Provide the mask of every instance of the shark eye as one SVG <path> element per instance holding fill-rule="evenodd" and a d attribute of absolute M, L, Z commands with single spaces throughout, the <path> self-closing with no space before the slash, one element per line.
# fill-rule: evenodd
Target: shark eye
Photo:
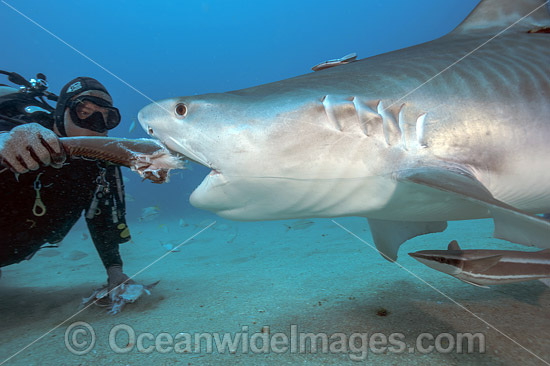
<path fill-rule="evenodd" d="M 180 116 L 181 117 L 185 117 L 187 113 L 187 108 L 185 104 L 184 103 L 180 103 L 176 105 L 175 110 L 176 115 Z"/>
<path fill-rule="evenodd" d="M 152 128 L 148 126 L 148 127 L 147 131 L 149 135 L 153 136 L 154 132 Z"/>

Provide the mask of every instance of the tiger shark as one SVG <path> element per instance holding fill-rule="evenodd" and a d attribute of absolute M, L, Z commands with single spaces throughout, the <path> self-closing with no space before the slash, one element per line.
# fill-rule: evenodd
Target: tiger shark
<path fill-rule="evenodd" d="M 211 169 L 210 173 L 190 196 L 190 204 L 228 219 L 248 221 L 324 217 L 362 216 L 367 218 L 376 247 L 385 258 L 395 261 L 400 244 L 416 236 L 444 231 L 449 220 L 492 218 L 495 224 L 494 237 L 526 245 L 550 248 L 550 223 L 534 214 L 550 212 L 550 46 L 548 2 L 541 0 L 483 0 L 456 29 L 441 38 L 425 43 L 281 81 L 230 92 L 171 98 L 147 105 L 139 113 L 138 120 L 145 130 L 172 151 Z"/>

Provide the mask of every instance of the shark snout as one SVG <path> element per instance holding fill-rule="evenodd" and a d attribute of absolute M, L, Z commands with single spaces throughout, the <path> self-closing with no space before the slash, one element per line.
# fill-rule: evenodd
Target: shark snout
<path fill-rule="evenodd" d="M 154 132 L 165 124 L 170 120 L 170 115 L 165 107 L 164 107 L 158 103 L 153 103 L 148 105 L 141 109 L 138 113 L 138 121 L 145 132 L 151 136 L 156 137 Z"/>

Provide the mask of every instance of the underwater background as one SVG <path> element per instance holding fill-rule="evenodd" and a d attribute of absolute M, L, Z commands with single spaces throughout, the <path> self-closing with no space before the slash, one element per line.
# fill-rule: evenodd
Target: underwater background
<path fill-rule="evenodd" d="M 460 23 L 477 4 L 478 0 L 414 1 L 346 1 L 344 5 L 331 1 L 136 1 L 98 1 L 92 2 L 32 1 L 7 1 L 0 4 L 0 26 L 4 33 L 1 70 L 14 71 L 30 79 L 40 72 L 47 76 L 51 91 L 57 94 L 65 83 L 78 76 L 89 76 L 97 79 L 108 89 L 123 117 L 121 124 L 109 136 L 136 138 L 147 137 L 139 125 L 132 133 L 128 132 L 140 109 L 155 100 L 179 96 L 236 90 L 309 73 L 315 64 L 354 52 L 363 58 L 435 39 L 447 33 Z M 138 177 L 128 172 L 127 192 L 137 200 L 138 207 L 160 206 L 164 215 L 177 216 L 192 212 L 188 202 L 189 193 L 203 180 L 206 170 L 196 164 L 191 171 L 173 177 L 170 185 L 156 186 L 148 182 L 140 183 Z M 141 210 L 128 209 L 128 219 L 136 219 Z"/>
<path fill-rule="evenodd" d="M 549 304 L 548 291 L 539 283 L 508 285 L 489 291 L 465 284 L 417 263 L 405 254 L 419 249 L 443 249 L 451 239 L 461 238 L 466 247 L 517 249 L 514 245 L 493 239 L 490 220 L 453 222 L 445 232 L 411 240 L 401 248 L 399 263 L 423 280 L 385 259 L 327 219 L 242 223 L 223 220 L 188 204 L 189 195 L 209 171 L 192 163 L 187 170 L 173 172 L 169 184 L 157 185 L 141 180 L 137 174 L 123 168 L 127 197 L 127 217 L 133 241 L 120 247 L 128 276 L 147 268 L 134 279 L 141 284 L 162 280 L 152 293 L 127 306 L 121 314 L 113 317 L 97 306 L 84 310 L 66 323 L 61 323 L 77 312 L 82 298 L 105 283 L 106 276 L 82 219 L 57 249 L 45 249 L 28 262 L 3 268 L 0 283 L 0 365 L 344 365 L 351 364 L 398 365 L 540 365 L 550 356 L 546 331 L 550 322 L 541 303 Z M 434 0 L 260 1 L 66 1 L 0 0 L 0 28 L 3 32 L 1 69 L 16 72 L 28 78 L 44 72 L 52 92 L 57 94 L 65 83 L 78 76 L 94 77 L 107 87 L 123 117 L 120 125 L 109 136 L 136 138 L 148 137 L 136 123 L 138 110 L 155 100 L 179 96 L 230 91 L 310 73 L 313 65 L 354 52 L 360 59 L 428 41 L 447 34 L 464 19 L 480 0 Z M 141 352 L 116 353 L 109 347 L 108 332 L 119 324 L 127 324 L 138 332 L 177 334 L 181 332 L 241 332 L 247 326 L 250 332 L 287 331 L 292 323 L 307 332 L 406 333 L 408 347 L 419 333 L 485 332 L 488 347 L 483 353 L 373 354 L 353 360 L 348 354 L 275 353 Z M 63 341 L 68 324 L 80 320 L 92 325 L 98 338 L 94 349 L 80 356 L 70 352 Z M 371 240 L 365 218 L 338 219 L 367 242 Z M 169 250 L 216 222 L 174 253 Z M 436 285 L 449 299 L 422 281 Z M 519 339 L 520 347 L 508 338 Z M 168 252 L 167 256 L 147 267 Z"/>

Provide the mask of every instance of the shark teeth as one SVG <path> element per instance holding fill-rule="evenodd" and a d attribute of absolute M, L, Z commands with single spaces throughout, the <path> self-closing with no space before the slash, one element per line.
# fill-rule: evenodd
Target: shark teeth
<path fill-rule="evenodd" d="M 163 145 L 165 145 L 168 149 L 172 151 L 176 151 L 178 155 L 183 155 L 185 159 L 186 159 L 214 170 L 217 170 L 207 160 L 204 156 L 201 156 L 182 144 L 182 143 L 170 136 L 169 135 L 166 141 L 161 141 Z"/>

